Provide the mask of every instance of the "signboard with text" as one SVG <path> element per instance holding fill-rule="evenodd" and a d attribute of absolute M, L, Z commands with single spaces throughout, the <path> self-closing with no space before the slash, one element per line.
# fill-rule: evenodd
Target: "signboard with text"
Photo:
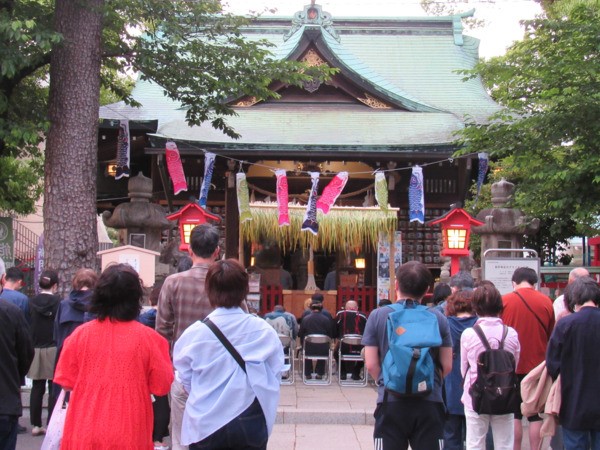
<path fill-rule="evenodd" d="M 14 264 L 14 244 L 13 221 L 12 217 L 0 217 L 0 256 L 3 260 L 5 264 L 6 268 L 12 267 Z"/>
<path fill-rule="evenodd" d="M 483 266 L 483 279 L 493 282 L 502 295 L 509 293 L 513 291 L 512 280 L 512 275 L 517 268 L 524 267 L 528 267 L 536 271 L 539 279 L 540 267 L 540 263 L 539 258 L 485 258 Z"/>

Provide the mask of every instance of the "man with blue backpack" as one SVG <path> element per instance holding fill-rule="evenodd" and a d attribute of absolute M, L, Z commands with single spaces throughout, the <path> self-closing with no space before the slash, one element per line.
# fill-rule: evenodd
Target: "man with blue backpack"
<path fill-rule="evenodd" d="M 362 341 L 365 346 L 365 360 L 367 369 L 379 386 L 377 404 L 374 414 L 375 419 L 374 440 L 376 450 L 407 450 L 409 445 L 414 450 L 442 449 L 445 412 L 442 397 L 442 379 L 452 370 L 452 341 L 446 316 L 434 308 L 428 308 L 419 304 L 432 283 L 432 274 L 421 262 L 411 261 L 400 266 L 396 271 L 396 303 L 376 309 L 369 316 Z"/>

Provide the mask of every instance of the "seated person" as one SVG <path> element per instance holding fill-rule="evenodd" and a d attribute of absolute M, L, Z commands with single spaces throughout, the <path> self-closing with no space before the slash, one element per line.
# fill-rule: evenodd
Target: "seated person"
<path fill-rule="evenodd" d="M 322 311 L 323 306 L 322 303 L 313 303 L 311 305 L 311 311 L 302 321 L 300 326 L 299 335 L 301 342 L 304 346 L 306 355 L 313 356 L 327 356 L 329 351 L 329 344 L 304 344 L 305 337 L 312 334 L 319 334 L 328 336 L 333 339 L 334 337 L 333 323 L 331 319 L 324 315 Z M 315 370 L 317 379 L 322 379 L 325 372 L 325 360 L 317 360 Z M 310 358 L 305 358 L 305 363 L 304 372 L 307 379 L 311 379 L 313 366 L 313 362 Z"/>
<path fill-rule="evenodd" d="M 311 299 L 310 305 L 315 304 L 321 304 L 322 312 L 322 314 L 329 318 L 330 320 L 334 320 L 330 312 L 324 308 L 323 307 L 324 298 L 322 294 L 318 293 L 314 293 L 311 298 L 310 301 Z M 311 314 L 311 309 L 309 306 L 309 309 L 305 309 L 302 315 L 302 319 Z"/>
<path fill-rule="evenodd" d="M 364 331 L 367 320 L 366 316 L 362 313 L 358 311 L 358 305 L 356 301 L 350 300 L 345 304 L 345 309 L 337 313 L 336 318 L 336 337 L 340 340 L 344 335 L 351 334 L 362 335 Z M 360 374 L 365 362 L 353 361 L 342 361 L 339 377 L 343 380 L 347 378 L 347 373 L 351 371 L 353 380 L 361 380 Z M 356 345 L 342 344 L 342 354 L 348 354 L 359 355 L 363 347 L 362 345 Z M 335 357 L 339 363 L 338 347 L 336 348 Z"/>
<path fill-rule="evenodd" d="M 273 311 L 265 315 L 264 319 L 276 330 L 278 334 L 289 336 L 292 340 L 292 347 L 294 346 L 295 340 L 298 334 L 298 324 L 296 318 L 290 313 L 286 312 L 285 308 L 281 305 L 275 305 Z"/>

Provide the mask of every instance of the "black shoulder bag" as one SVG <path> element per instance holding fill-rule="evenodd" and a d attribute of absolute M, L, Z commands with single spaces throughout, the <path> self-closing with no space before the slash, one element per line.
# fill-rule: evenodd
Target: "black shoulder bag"
<path fill-rule="evenodd" d="M 206 324 L 233 357 L 243 370 L 245 373 L 246 371 L 245 362 L 239 353 L 216 325 L 208 318 L 207 318 L 202 322 Z"/>
<path fill-rule="evenodd" d="M 528 304 L 522 295 L 515 290 L 514 293 L 521 299 L 524 304 L 535 317 L 542 327 L 542 328 L 545 332 L 549 340 L 550 334 L 546 326 L 540 318 L 533 310 L 529 304 L 528 306 Z"/>

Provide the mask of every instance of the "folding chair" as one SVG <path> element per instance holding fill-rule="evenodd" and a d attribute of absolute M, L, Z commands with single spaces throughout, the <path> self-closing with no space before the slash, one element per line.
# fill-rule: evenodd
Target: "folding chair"
<path fill-rule="evenodd" d="M 346 386 L 363 387 L 367 385 L 367 371 L 365 366 L 364 368 L 364 358 L 362 353 L 357 354 L 343 353 L 343 346 L 346 345 L 361 346 L 362 336 L 357 334 L 346 334 L 340 339 L 340 343 L 338 351 L 338 381 L 341 386 Z M 344 361 L 353 362 L 363 362 L 363 373 L 360 380 L 346 379 L 341 379 L 342 365 Z"/>
<path fill-rule="evenodd" d="M 333 364 L 332 365 L 333 355 L 333 351 L 331 347 L 332 340 L 328 335 L 314 334 L 305 336 L 301 354 L 301 363 L 302 377 L 304 384 L 311 385 L 330 385 L 331 383 Z M 322 379 L 310 379 L 306 377 L 304 365 L 306 360 L 315 361 L 323 361 L 325 364 L 325 373 Z M 307 345 L 310 346 L 314 344 L 326 345 L 328 350 L 326 355 L 318 355 L 312 354 L 311 350 L 307 350 Z"/>
<path fill-rule="evenodd" d="M 292 339 L 290 336 L 279 334 L 279 338 L 283 347 L 284 355 L 284 364 L 288 366 L 288 370 L 283 372 L 280 384 L 285 385 L 290 385 L 294 384 L 295 379 L 294 372 L 294 350 L 292 347 Z"/>

